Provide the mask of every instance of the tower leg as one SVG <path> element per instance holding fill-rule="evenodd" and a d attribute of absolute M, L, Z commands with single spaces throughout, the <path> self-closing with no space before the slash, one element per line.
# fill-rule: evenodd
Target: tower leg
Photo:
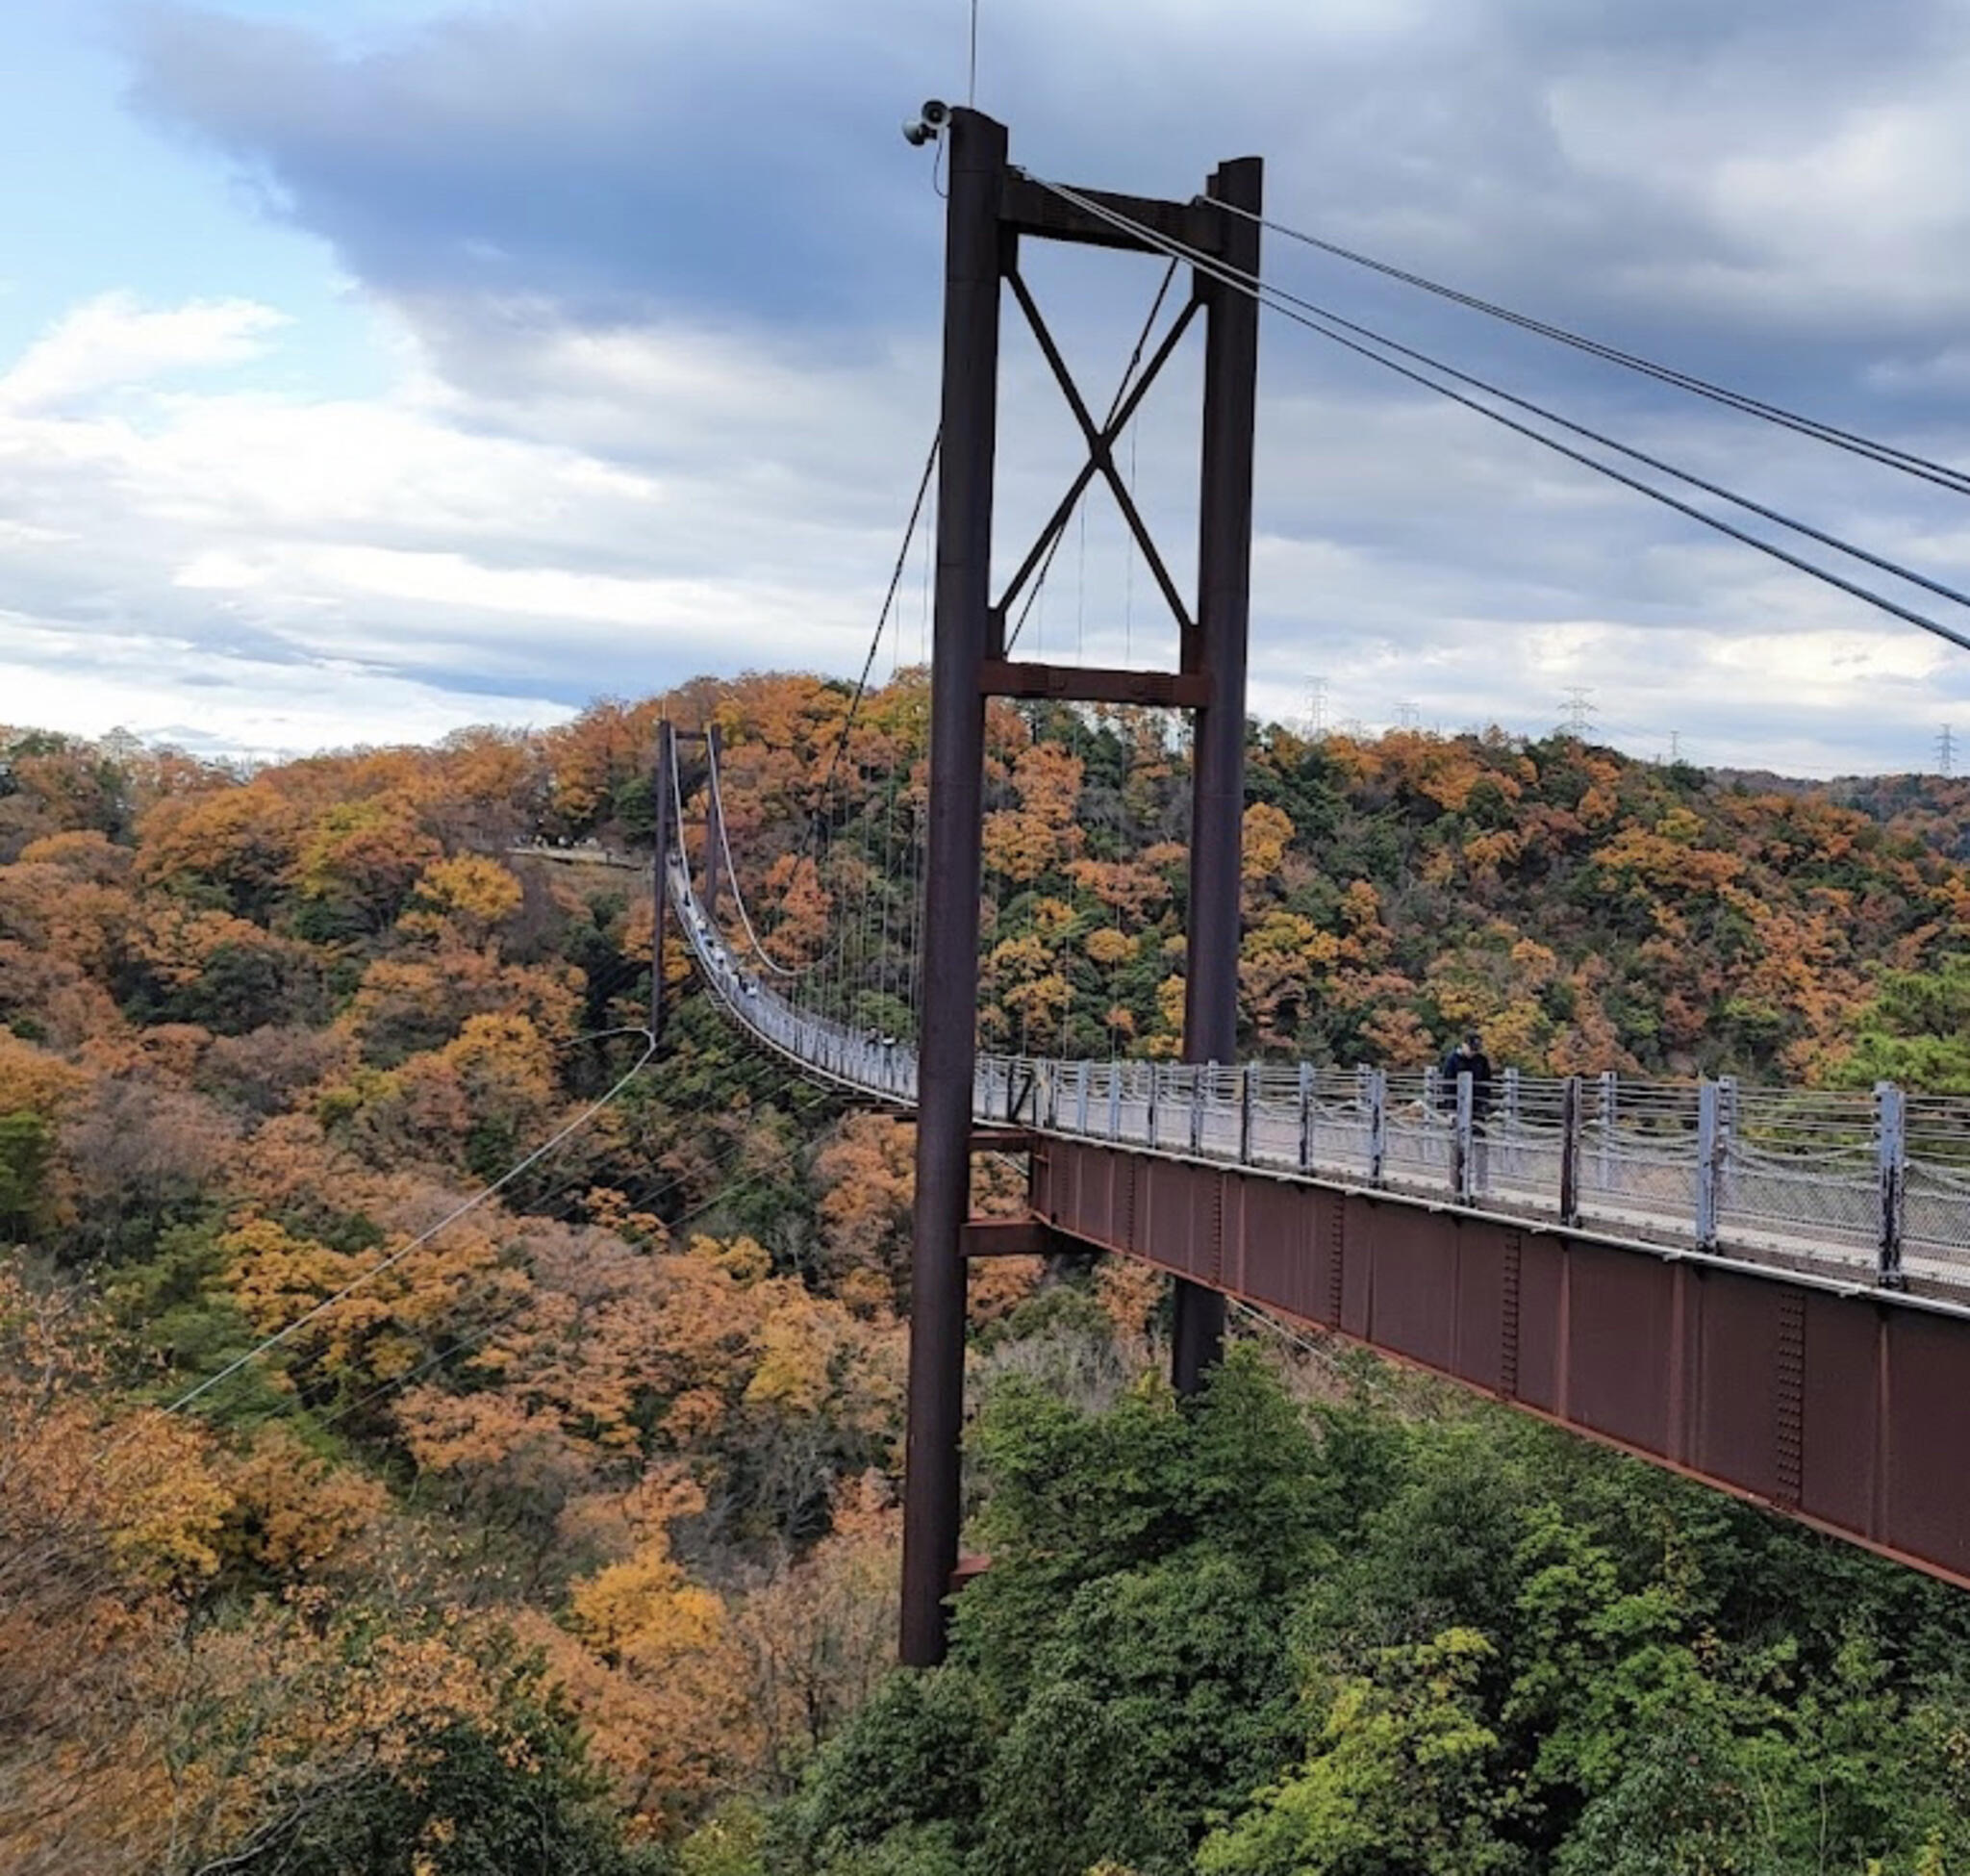
<path fill-rule="evenodd" d="M 1230 1063 L 1236 1059 L 1245 767 L 1245 708 L 1249 621 L 1258 306 L 1251 296 L 1219 281 L 1200 278 L 1208 317 L 1203 394 L 1197 643 L 1185 647 L 1185 668 L 1209 673 L 1211 701 L 1196 715 L 1183 1059 L 1192 1063 Z M 1176 1285 L 1172 1382 L 1181 1394 L 1198 1392 L 1207 1370 L 1222 1358 L 1225 1312 L 1223 1295 L 1181 1279 Z M 1262 207 L 1263 164 L 1250 157 L 1224 164 L 1210 180 L 1209 197 L 1257 213 Z M 1259 260 L 1259 224 L 1243 216 L 1226 215 L 1226 266 L 1256 276 Z"/>
<path fill-rule="evenodd" d="M 978 960 L 984 704 L 979 679 L 990 634 L 990 569 L 1002 251 L 999 215 L 1007 142 L 1003 125 L 961 108 L 950 121 L 945 336 L 925 893 L 901 1598 L 900 1658 L 905 1665 L 934 1666 L 946 1654 L 948 1590 L 958 1550 L 966 1280 L 959 1236 L 969 1209 Z"/>

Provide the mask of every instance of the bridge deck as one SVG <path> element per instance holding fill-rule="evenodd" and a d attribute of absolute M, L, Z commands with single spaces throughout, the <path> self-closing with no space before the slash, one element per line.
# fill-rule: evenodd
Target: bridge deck
<path fill-rule="evenodd" d="M 979 1122 L 1019 1126 L 1032 1142 L 1031 1210 L 1059 1238 L 1121 1254 L 1438 1372 L 1508 1403 L 1970 1587 L 1970 1494 L 1961 1489 L 1961 1454 L 1970 1448 L 1970 1158 L 1954 1110 L 1909 1134 L 1935 1157 L 1898 1156 L 1888 1184 L 1865 1099 L 1752 1092 L 1735 1099 L 1660 1084 L 1624 1090 L 1584 1116 L 1562 1110 L 1557 1083 L 1512 1082 L 1481 1126 L 1447 1111 L 1430 1078 L 1270 1066 L 1225 1069 L 1132 1062 L 1069 1063 L 981 1056 L 973 1103 Z M 732 1019 L 805 1073 L 902 1108 L 915 1101 L 914 1054 L 796 1009 L 738 964 L 674 863 L 669 892 L 708 985 Z M 1901 1267 L 1883 1266 L 1885 1233 Z"/>

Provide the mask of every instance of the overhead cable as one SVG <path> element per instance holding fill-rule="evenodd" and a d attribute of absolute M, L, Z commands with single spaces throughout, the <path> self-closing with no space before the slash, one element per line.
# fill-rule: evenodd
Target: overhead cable
<path fill-rule="evenodd" d="M 1777 405 L 1514 310 L 1297 229 L 1235 204 L 1216 202 L 1212 204 L 1244 216 L 1287 239 L 1640 374 L 1789 429 L 1957 492 L 1970 494 L 1970 472 Z"/>
<path fill-rule="evenodd" d="M 1901 566 L 1649 453 L 1420 350 L 1391 339 L 1330 309 L 1277 287 L 1267 285 L 1266 291 L 1305 313 L 1515 407 L 1798 534 L 1965 607 L 1970 607 L 1970 594 Z"/>
<path fill-rule="evenodd" d="M 1970 636 L 1750 532 L 1481 402 L 1337 330 L 1323 314 L 1291 294 L 1065 187 L 1033 177 L 1038 186 L 1120 229 L 1152 250 L 1185 259 L 1201 272 L 1328 341 L 1708 527 L 1890 615 L 1968 650 Z M 1896 576 L 1926 587 L 1933 584 L 1916 573 L 1788 520 L 1784 524 L 1827 542 L 1856 558 L 1887 568 Z M 1397 349 L 1392 342 L 1371 334 L 1373 344 Z"/>
<path fill-rule="evenodd" d="M 539 1296 L 531 1292 L 477 1329 L 463 1335 L 402 1375 L 391 1377 L 366 1394 L 337 1408 L 317 1423 L 323 1432 L 391 1394 L 403 1389 L 480 1344 L 541 1302 Z M 677 1231 L 796 1160 L 801 1149 L 797 1146 L 732 1180 L 666 1227 L 667 1233 Z M 688 1176 L 680 1175 L 639 1197 L 643 1204 L 685 1182 Z"/>
<path fill-rule="evenodd" d="M 606 1092 L 501 1176 L 473 1194 L 431 1227 L 410 1239 L 401 1248 L 368 1266 L 346 1284 L 189 1390 L 167 1403 L 162 1410 L 168 1414 L 178 1412 L 236 1374 L 283 1344 L 308 1325 L 433 1240 L 453 1224 L 493 1197 L 586 1126 L 623 1092 L 650 1062 L 656 1052 L 656 1040 L 644 1030 L 649 1044 L 633 1067 Z"/>

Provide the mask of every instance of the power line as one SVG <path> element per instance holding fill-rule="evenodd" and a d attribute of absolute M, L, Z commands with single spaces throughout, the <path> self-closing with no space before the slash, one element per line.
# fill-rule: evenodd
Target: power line
<path fill-rule="evenodd" d="M 1970 494 L 1970 473 L 1723 386 L 1484 299 L 1291 227 L 1238 205 L 1214 202 L 1214 206 L 1225 208 L 1293 241 L 1587 354 L 1817 440 L 1958 493 Z"/>
<path fill-rule="evenodd" d="M 406 1387 L 489 1338 L 542 1301 L 537 1294 L 529 1294 L 493 1319 L 433 1355 L 404 1374 L 390 1379 L 366 1394 L 338 1408 L 318 1423 L 323 1432 L 389 1395 Z M 666 1227 L 667 1233 L 680 1230 L 796 1161 L 803 1148 L 797 1146 L 720 1187 L 717 1192 Z M 662 1186 L 639 1195 L 643 1204 L 685 1182 L 689 1175 L 681 1175 Z"/>
<path fill-rule="evenodd" d="M 1300 309 L 1307 303 L 1113 210 L 1072 190 L 1036 177 L 1031 180 L 1068 202 L 1124 231 L 1151 250 L 1187 259 L 1199 271 L 1252 297 L 1257 303 L 1358 355 L 1704 525 L 1871 606 L 1968 650 L 1970 636 L 1913 610 L 1551 436 L 1335 330 L 1317 307 L 1312 317 Z M 1875 556 L 1773 513 L 1776 520 L 1799 532 L 1821 538 L 1858 560 L 1874 562 Z M 1931 587 L 1934 583 L 1894 563 L 1881 563 L 1898 578 Z M 1363 328 L 1354 328 L 1388 350 L 1406 350 Z M 1550 419 L 1578 430 L 1560 418 Z"/>
<path fill-rule="evenodd" d="M 166 1415 L 178 1412 L 242 1369 L 283 1344 L 303 1328 L 433 1240 L 445 1230 L 496 1194 L 588 1124 L 621 1094 L 650 1062 L 656 1052 L 656 1039 L 645 1029 L 648 1045 L 634 1066 L 604 1094 L 500 1177 L 472 1195 L 437 1223 L 364 1271 L 340 1289 L 163 1407 Z"/>
<path fill-rule="evenodd" d="M 1327 732 L 1326 706 L 1328 686 L 1326 677 L 1311 677 L 1307 680 L 1304 713 L 1306 741 L 1319 742 L 1324 740 Z"/>

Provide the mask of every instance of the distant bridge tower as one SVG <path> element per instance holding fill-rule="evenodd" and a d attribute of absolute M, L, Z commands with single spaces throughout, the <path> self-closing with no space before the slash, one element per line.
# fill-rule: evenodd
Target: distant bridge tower
<path fill-rule="evenodd" d="M 1250 157 L 1222 165 L 1200 198 L 1182 203 L 1047 186 L 1007 164 L 1007 129 L 980 112 L 950 110 L 942 430 L 934 634 L 900 1654 L 905 1664 L 934 1665 L 946 1652 L 947 1600 L 957 1559 L 966 1288 L 963 1235 L 969 1211 L 978 972 L 984 704 L 991 696 L 1160 705 L 1195 712 L 1195 755 L 1184 1043 L 1187 1061 L 1230 1063 L 1235 1056 L 1257 321 L 1257 301 L 1224 276 L 1257 276 L 1263 165 Z M 1178 625 L 1178 670 L 1150 672 L 1014 663 L 1007 658 L 1006 616 L 1098 474 L 1104 479 Z M 1191 299 L 1106 421 L 1092 417 L 1020 270 L 1021 242 L 1035 239 L 1193 259 Z M 1008 287 L 1045 355 L 1086 442 L 1089 458 L 1010 584 L 995 598 L 991 564 L 1001 301 Z M 1198 587 L 1193 607 L 1177 590 L 1113 459 L 1114 446 L 1183 333 L 1200 313 L 1205 326 Z M 1174 1365 L 1177 1387 L 1192 1392 L 1223 1350 L 1224 1298 L 1184 1281 L 1177 1292 Z"/>

